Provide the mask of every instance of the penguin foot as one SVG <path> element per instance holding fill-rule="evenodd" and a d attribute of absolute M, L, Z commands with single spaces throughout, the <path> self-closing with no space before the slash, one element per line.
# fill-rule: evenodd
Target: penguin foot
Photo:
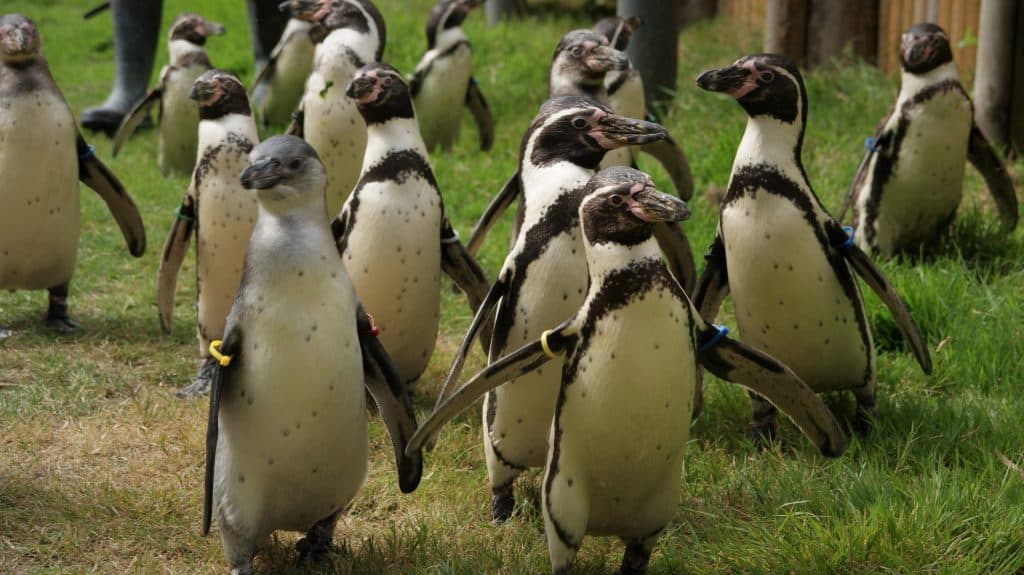
<path fill-rule="evenodd" d="M 858 409 L 854 420 L 852 423 L 852 430 L 859 438 L 864 438 L 870 435 L 874 427 L 874 418 L 872 413 L 864 411 Z"/>
<path fill-rule="evenodd" d="M 650 557 L 650 551 L 644 548 L 643 545 L 630 543 L 625 550 L 620 568 L 615 573 L 615 575 L 644 575 L 647 573 Z"/>
<path fill-rule="evenodd" d="M 509 485 L 492 488 L 492 500 L 491 504 L 492 512 L 492 520 L 494 524 L 500 525 L 506 522 L 512 515 L 515 505 L 515 501 L 512 484 L 507 484 Z"/>
<path fill-rule="evenodd" d="M 174 392 L 174 396 L 184 399 L 193 398 L 202 395 L 208 394 L 210 390 L 214 371 L 217 367 L 216 362 L 204 360 L 202 363 L 196 376 L 190 384 Z"/>
<path fill-rule="evenodd" d="M 78 323 L 66 316 L 60 317 L 46 317 L 45 322 L 46 328 L 60 334 L 70 334 L 76 332 L 80 327 Z M 0 339 L 4 339 L 1 335 Z"/>
<path fill-rule="evenodd" d="M 749 434 L 751 441 L 760 449 L 768 448 L 776 440 L 777 434 L 777 428 L 773 421 L 769 424 L 751 424 Z"/>
<path fill-rule="evenodd" d="M 320 561 L 333 549 L 330 541 L 322 541 L 312 537 L 308 536 L 296 542 L 296 549 L 299 553 L 298 562 L 303 563 L 315 563 Z"/>

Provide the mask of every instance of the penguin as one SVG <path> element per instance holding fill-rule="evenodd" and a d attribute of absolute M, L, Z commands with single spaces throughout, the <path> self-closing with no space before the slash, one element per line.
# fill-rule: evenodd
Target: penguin
<path fill-rule="evenodd" d="M 665 129 L 658 124 L 616 116 L 599 103 L 583 97 L 565 96 L 545 101 L 523 138 L 517 175 L 524 205 L 522 230 L 470 326 L 449 371 L 457 374 L 479 329 L 493 318 L 494 326 L 488 356 L 491 362 L 540 335 L 543 326 L 569 318 L 584 300 L 587 287 L 587 266 L 580 237 L 577 209 L 585 187 L 607 150 L 664 137 Z M 483 409 L 485 454 L 492 497 L 492 517 L 497 524 L 508 520 L 514 508 L 513 482 L 528 467 L 542 467 L 547 449 L 547 432 L 556 401 L 560 365 L 528 374 L 486 395 Z M 445 387 L 437 399 L 439 406 L 448 391 Z"/>
<path fill-rule="evenodd" d="M 409 88 L 398 71 L 386 64 L 370 63 L 360 69 L 346 90 L 347 95 L 355 101 L 367 125 L 367 149 L 360 178 L 340 213 L 332 223 L 342 258 L 359 298 L 380 327 L 380 339 L 395 363 L 402 381 L 407 384 L 415 382 L 427 367 L 436 341 L 440 317 L 441 271 L 448 273 L 467 295 L 473 312 L 478 308 L 489 288 L 485 274 L 477 263 L 466 251 L 445 215 L 443 203 L 419 129 Z"/>
<path fill-rule="evenodd" d="M 238 176 L 247 164 L 249 153 L 259 140 L 244 85 L 234 76 L 221 70 L 211 70 L 198 77 L 188 95 L 197 103 L 200 117 L 198 132 L 199 155 L 189 188 L 175 214 L 163 251 L 158 274 L 157 301 L 161 329 L 166 334 L 171 334 L 175 284 L 192 236 L 196 236 L 197 335 L 201 368 L 193 384 L 178 392 L 181 397 L 209 391 L 212 364 L 206 361 L 210 342 L 222 338 L 226 318 L 235 298 L 241 277 L 244 256 L 258 212 L 256 196 L 240 184 Z"/>
<path fill-rule="evenodd" d="M 114 139 L 112 154 L 115 158 L 126 141 L 148 116 L 151 108 L 159 103 L 158 134 L 158 166 L 163 176 L 191 173 L 196 163 L 198 115 L 195 104 L 187 97 L 194 81 L 205 72 L 213 68 L 204 48 L 207 37 L 221 35 L 226 31 L 221 24 L 207 20 L 197 14 L 185 13 L 176 17 L 168 33 L 168 51 L 170 62 L 161 71 L 157 85 L 135 104 L 120 125 Z"/>
<path fill-rule="evenodd" d="M 477 81 L 472 74 L 472 51 L 470 43 L 461 26 L 470 10 L 483 4 L 484 0 L 440 0 L 431 10 L 426 28 L 427 51 L 421 58 L 409 80 L 420 123 L 421 133 L 429 151 L 438 148 L 449 152 L 458 137 L 463 105 L 469 109 L 477 125 L 480 150 L 489 151 L 494 140 L 494 120 Z"/>
<path fill-rule="evenodd" d="M 862 250 L 889 257 L 899 252 L 917 251 L 944 231 L 952 220 L 961 200 L 965 160 L 969 160 L 984 177 L 999 213 L 1004 234 L 1014 230 L 1018 216 L 1018 208 L 1012 180 L 1001 160 L 974 121 L 973 103 L 961 83 L 947 35 L 940 27 L 930 23 L 919 23 L 909 28 L 902 36 L 899 58 L 901 66 L 901 86 L 892 110 L 865 145 L 867 149 L 851 185 L 839 217 L 840 222 L 852 203 L 856 242 Z"/>
<path fill-rule="evenodd" d="M 735 98 L 748 114 L 746 129 L 735 158 L 715 238 L 705 258 L 707 262 L 694 294 L 694 302 L 706 320 L 713 321 L 725 296 L 731 292 L 742 341 L 785 362 L 816 392 L 851 389 L 858 403 L 853 429 L 862 435 L 868 433 L 876 407 L 874 342 L 854 273 L 858 274 L 888 307 L 925 374 L 931 372 L 931 360 L 924 338 L 899 295 L 881 272 L 822 205 L 812 190 L 801 159 L 809 100 L 798 68 L 780 55 L 760 54 L 742 57 L 731 66 L 706 71 L 697 78 L 697 85 L 705 90 L 726 93 Z M 752 394 L 753 412 L 752 436 L 769 439 L 775 435 L 774 407 Z"/>
<path fill-rule="evenodd" d="M 253 81 L 252 98 L 263 126 L 284 124 L 291 120 L 291 115 L 298 105 L 302 97 L 306 80 L 312 69 L 315 45 L 310 37 L 312 23 L 295 18 L 290 18 L 278 42 L 270 54 L 267 64 L 260 69 Z"/>
<path fill-rule="evenodd" d="M 366 145 L 366 125 L 354 102 L 344 94 L 356 71 L 366 64 L 380 61 L 386 42 L 386 27 L 380 12 L 370 0 L 289 0 L 280 6 L 293 17 L 315 23 L 311 38 L 316 42 L 313 69 L 307 80 L 301 102 L 287 133 L 305 138 L 318 152 L 328 172 L 327 217 L 335 217 L 358 180 Z"/>
<path fill-rule="evenodd" d="M 77 256 L 81 227 L 79 181 L 83 182 L 102 198 L 117 222 L 133 256 L 140 257 L 145 251 L 145 229 L 137 207 L 119 180 L 98 158 L 79 132 L 73 113 L 53 79 L 42 51 L 40 35 L 34 22 L 20 14 L 0 15 L 0 143 L 0 177 L 4 182 L 0 197 L 0 290 L 48 290 L 49 302 L 45 323 L 48 328 L 61 332 L 74 331 L 79 325 L 69 317 L 67 298 Z M 0 327 L 0 341 L 11 334 L 11 330 Z"/>
<path fill-rule="evenodd" d="M 326 553 L 337 521 L 365 480 L 368 464 L 368 435 L 364 385 L 376 399 L 394 446 L 401 490 L 407 494 L 416 488 L 423 468 L 420 453 L 404 454 L 416 423 L 409 398 L 375 333 L 375 326 L 358 305 L 354 290 L 335 247 L 328 222 L 323 216 L 326 173 L 314 150 L 299 138 L 277 135 L 254 147 L 240 177 L 242 185 L 256 193 L 260 211 L 245 257 L 243 278 L 222 339 L 210 345 L 217 367 L 213 376 L 207 433 L 203 533 L 207 534 L 216 513 L 225 556 L 233 575 L 251 574 L 255 550 L 276 529 L 306 532 L 298 547 L 302 556 Z"/>
<path fill-rule="evenodd" d="M 605 169 L 591 178 L 578 209 L 590 279 L 586 299 L 572 317 L 496 361 L 453 393 L 419 428 L 408 446 L 414 450 L 481 394 L 523 374 L 554 369 L 548 364 L 564 356 L 554 417 L 548 423 L 551 440 L 547 452 L 542 494 L 542 509 L 552 572 L 567 575 L 586 534 L 616 535 L 627 544 L 619 574 L 646 574 L 652 549 L 679 508 L 680 472 L 689 433 L 694 389 L 701 376 L 701 365 L 717 376 L 761 392 L 788 414 L 824 455 L 837 458 L 845 449 L 845 434 L 828 408 L 792 371 L 769 356 L 722 335 L 722 331 L 704 322 L 687 296 L 663 264 L 651 223 L 683 220 L 688 214 L 684 201 L 657 191 L 648 175 L 622 166 Z"/>

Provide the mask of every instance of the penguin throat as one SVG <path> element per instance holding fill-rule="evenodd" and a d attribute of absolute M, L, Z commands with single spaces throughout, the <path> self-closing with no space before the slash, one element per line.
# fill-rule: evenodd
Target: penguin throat
<path fill-rule="evenodd" d="M 592 286 L 602 284 L 596 279 L 608 276 L 612 272 L 641 264 L 655 261 L 661 262 L 660 250 L 656 241 L 649 233 L 646 240 L 634 245 L 627 245 L 611 242 L 594 243 L 585 233 L 584 245 Z"/>
<path fill-rule="evenodd" d="M 169 61 L 173 62 L 177 62 L 189 55 L 195 53 L 205 53 L 204 49 L 202 46 L 183 39 L 172 39 L 168 44 Z"/>
<path fill-rule="evenodd" d="M 897 102 L 897 108 L 923 91 L 937 84 L 948 81 L 960 81 L 959 73 L 954 62 L 948 62 L 924 73 L 918 74 L 904 71 L 901 77 L 901 85 Z"/>
<path fill-rule="evenodd" d="M 801 153 L 803 134 L 803 127 L 799 120 L 790 124 L 768 116 L 749 117 L 733 166 L 733 172 L 742 167 L 760 164 L 767 164 L 780 167 L 799 166 L 802 172 Z"/>

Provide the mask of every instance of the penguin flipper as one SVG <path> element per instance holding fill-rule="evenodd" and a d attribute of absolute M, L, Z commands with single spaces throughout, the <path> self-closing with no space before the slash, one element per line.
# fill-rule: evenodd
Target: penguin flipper
<path fill-rule="evenodd" d="M 883 146 L 889 144 L 892 140 L 891 132 L 884 130 L 892 114 L 892 111 L 884 117 L 876 128 L 874 136 L 865 143 L 866 150 L 862 158 L 844 198 L 840 209 L 835 219 L 839 222 L 844 221 L 845 215 L 848 210 L 854 203 L 861 193 L 868 176 L 868 168 L 871 164 L 871 160 Z"/>
<path fill-rule="evenodd" d="M 495 136 L 494 120 L 489 107 L 475 78 L 471 76 L 467 89 L 465 97 L 465 105 L 470 111 L 477 126 L 480 149 L 483 151 L 489 151 L 493 145 Z"/>
<path fill-rule="evenodd" d="M 471 379 L 448 396 L 418 428 L 407 449 L 420 449 L 437 434 L 442 427 L 460 413 L 469 407 L 481 396 L 508 381 L 531 372 L 542 366 L 558 354 L 563 353 L 575 339 L 577 335 L 567 333 L 568 321 L 546 333 L 546 344 L 552 355 L 545 350 L 545 344 L 540 338 L 491 363 Z"/>
<path fill-rule="evenodd" d="M 158 273 L 157 297 L 158 301 L 158 314 L 162 331 L 169 335 L 171 331 L 173 316 L 173 307 L 177 277 L 186 254 L 191 236 L 195 229 L 197 212 L 194 199 L 191 193 L 185 195 L 179 207 L 176 211 L 174 220 L 164 246 Z"/>
<path fill-rule="evenodd" d="M 424 78 L 429 70 L 429 67 L 418 68 L 414 72 L 407 77 L 407 82 L 409 86 L 410 94 L 415 100 L 422 87 Z"/>
<path fill-rule="evenodd" d="M 210 395 L 210 400 L 206 438 L 204 485 L 204 508 L 201 532 L 203 536 L 209 534 L 213 511 L 214 474 L 216 465 L 216 453 L 219 434 L 219 408 L 224 388 L 230 384 L 230 376 L 234 371 L 239 360 L 237 354 L 241 349 L 241 331 L 233 325 L 229 316 L 229 326 L 220 347 L 220 353 L 225 356 L 230 356 L 231 360 L 228 366 L 219 365 L 216 359 L 210 357 L 205 360 L 217 364 L 212 373 Z"/>
<path fill-rule="evenodd" d="M 296 111 L 292 113 L 292 119 L 285 133 L 287 135 L 292 135 L 300 138 L 304 138 L 304 104 L 300 101 Z"/>
<path fill-rule="evenodd" d="M 78 133 L 77 142 L 77 149 L 79 160 L 79 179 L 98 194 L 104 201 L 120 228 L 131 254 L 138 258 L 144 253 L 146 244 L 145 229 L 141 216 L 136 205 L 121 183 L 109 168 L 96 157 L 91 146 L 87 144 L 82 135 Z"/>
<path fill-rule="evenodd" d="M 484 239 L 497 220 L 517 196 L 521 194 L 521 186 L 520 175 L 518 169 L 506 182 L 501 190 L 489 204 L 471 232 L 469 240 L 465 246 L 470 255 L 475 256 L 478 252 Z"/>
<path fill-rule="evenodd" d="M 371 319 L 360 307 L 357 317 L 357 326 L 366 376 L 365 385 L 378 407 L 391 439 L 396 460 L 400 490 L 404 493 L 410 493 L 415 490 L 420 481 L 422 473 L 422 456 L 420 448 L 410 449 L 407 444 L 417 428 L 413 407 L 406 388 L 399 376 L 393 362 L 376 335 L 376 328 Z"/>
<path fill-rule="evenodd" d="M 490 288 L 484 272 L 476 260 L 468 252 L 461 242 L 458 235 L 452 227 L 448 219 L 444 217 L 442 223 L 440 242 L 441 246 L 441 268 L 466 295 L 472 310 L 476 312 L 488 294 Z M 489 323 L 484 327 L 480 337 L 481 343 L 485 350 L 489 348 L 493 325 Z"/>
<path fill-rule="evenodd" d="M 868 256 L 855 244 L 848 242 L 849 236 L 835 221 L 826 226 L 831 245 L 843 245 L 840 250 L 850 265 L 863 280 L 878 296 L 889 310 L 925 374 L 931 374 L 932 364 L 928 348 L 920 329 L 912 317 L 905 303 L 881 271 Z"/>
<path fill-rule="evenodd" d="M 724 243 L 719 231 L 704 257 L 706 265 L 693 291 L 692 300 L 699 313 L 704 320 L 710 322 L 714 320 L 722 303 L 729 292 L 729 288 Z"/>
<path fill-rule="evenodd" d="M 994 200 L 1002 223 L 1002 232 L 1007 233 L 1015 229 L 1018 218 L 1018 204 L 1012 180 L 1004 165 L 993 147 L 976 124 L 972 124 L 968 150 L 968 158 L 971 164 L 981 173 Z"/>
<path fill-rule="evenodd" d="M 123 120 L 117 131 L 113 143 L 112 152 L 112 157 L 116 157 L 124 143 L 134 132 L 149 114 L 151 108 L 161 100 L 162 96 L 162 86 L 157 86 L 151 90 L 136 103 Z"/>
<path fill-rule="evenodd" d="M 822 454 L 828 457 L 837 457 L 845 451 L 846 443 L 845 435 L 835 417 L 819 396 L 804 383 L 792 370 L 769 355 L 728 337 L 722 337 L 718 342 L 710 343 L 719 334 L 717 330 L 705 324 L 698 326 L 698 340 L 704 345 L 711 345 L 710 349 L 702 349 L 699 360 L 703 367 L 721 379 L 742 385 L 761 395 L 787 415 L 816 446 Z"/>
<path fill-rule="evenodd" d="M 672 180 L 678 196 L 682 199 L 687 201 L 691 199 L 694 189 L 692 174 L 688 160 L 683 150 L 670 135 L 664 139 L 641 146 L 639 149 L 655 158 L 667 172 Z"/>
<path fill-rule="evenodd" d="M 653 233 L 661 249 L 667 260 L 669 270 L 688 294 L 693 293 L 697 276 L 692 250 L 687 237 L 681 227 L 676 222 L 660 222 L 655 225 Z"/>

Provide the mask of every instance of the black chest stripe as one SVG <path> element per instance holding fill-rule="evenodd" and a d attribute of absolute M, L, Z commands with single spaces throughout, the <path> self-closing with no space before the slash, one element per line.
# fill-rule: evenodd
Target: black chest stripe
<path fill-rule="evenodd" d="M 197 191 L 199 190 L 204 179 L 211 171 L 215 171 L 215 164 L 222 151 L 234 151 L 243 158 L 252 150 L 253 144 L 248 138 L 235 132 L 229 132 L 222 142 L 214 146 L 206 148 L 203 153 L 194 170 L 193 179 Z"/>

